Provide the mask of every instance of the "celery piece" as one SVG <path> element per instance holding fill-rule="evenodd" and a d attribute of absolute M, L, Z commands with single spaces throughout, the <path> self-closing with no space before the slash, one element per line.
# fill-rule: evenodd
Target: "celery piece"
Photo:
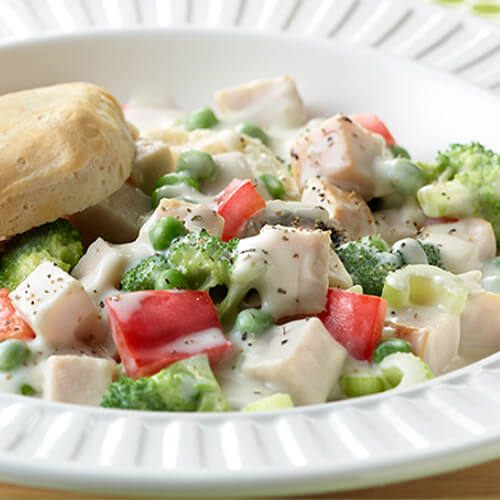
<path fill-rule="evenodd" d="M 344 394 L 349 397 L 358 397 L 377 393 L 386 390 L 385 382 L 383 377 L 374 373 L 371 375 L 367 373 L 357 375 L 353 374 L 345 375 L 341 376 L 340 381 L 341 387 Z"/>
<path fill-rule="evenodd" d="M 404 388 L 434 378 L 434 375 L 423 360 L 411 353 L 403 352 L 396 352 L 385 357 L 379 364 L 379 368 L 386 382 L 390 388 Z"/>
<path fill-rule="evenodd" d="M 260 399 L 259 399 L 245 406 L 241 411 L 245 412 L 264 411 L 283 409 L 295 407 L 289 394 L 283 393 L 277 393 Z"/>
<path fill-rule="evenodd" d="M 382 297 L 388 301 L 390 307 L 397 309 L 423 305 L 436 306 L 458 316 L 464 309 L 467 301 L 468 291 L 462 279 L 451 273 L 435 266 L 423 265 L 409 265 L 388 275 L 385 281 L 382 293 Z"/>

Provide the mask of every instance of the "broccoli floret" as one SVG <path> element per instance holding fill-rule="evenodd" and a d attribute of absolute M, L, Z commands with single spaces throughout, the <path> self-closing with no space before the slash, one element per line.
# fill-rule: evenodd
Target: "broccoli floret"
<path fill-rule="evenodd" d="M 435 245 L 431 243 L 422 243 L 421 241 L 410 238 L 405 238 L 396 242 L 391 249 L 391 253 L 396 254 L 400 256 L 404 265 L 423 264 L 440 267 L 444 270 L 444 265 L 441 259 L 441 254 L 439 248 Z M 409 254 L 403 251 L 403 248 L 410 250 Z"/>
<path fill-rule="evenodd" d="M 372 237 L 365 237 L 357 241 L 351 241 L 337 248 L 336 251 L 353 280 L 354 284 L 361 285 L 365 294 L 381 296 L 385 279 L 390 272 L 400 268 L 404 264 L 400 254 L 389 252 L 387 243 L 383 239 Z"/>
<path fill-rule="evenodd" d="M 416 195 L 424 214 L 431 217 L 446 217 L 450 216 L 461 217 L 477 216 L 486 219 L 492 224 L 498 244 L 500 244 L 500 155 L 475 142 L 468 144 L 451 144 L 444 153 L 438 153 L 435 162 L 431 164 L 421 164 L 428 182 L 433 182 L 421 188 Z"/>
<path fill-rule="evenodd" d="M 136 380 L 128 377 L 121 377 L 119 381 L 110 385 L 101 403 L 102 407 L 155 411 L 225 411 L 229 409 L 228 404 L 222 393 L 221 389 L 210 368 L 207 356 L 203 354 L 179 361 L 151 376 L 140 378 Z"/>
<path fill-rule="evenodd" d="M 64 271 L 69 272 L 77 263 L 83 254 L 83 247 L 80 232 L 64 219 L 59 219 L 54 222 L 45 224 L 21 234 L 8 241 L 5 250 L 0 256 L 0 288 L 14 289 L 33 271 L 42 263 L 48 261 L 56 263 Z"/>
<path fill-rule="evenodd" d="M 419 242 L 421 245 L 427 257 L 428 263 L 429 265 L 434 266 L 441 267 L 439 268 L 445 269 L 443 262 L 441 258 L 441 254 L 439 249 L 436 245 L 429 243 L 423 243 Z"/>
<path fill-rule="evenodd" d="M 191 288 L 203 291 L 207 291 L 219 285 L 230 286 L 233 262 L 236 255 L 236 249 L 239 239 L 233 239 L 228 242 L 224 242 L 219 238 L 203 231 L 199 233 L 190 233 L 173 241 L 167 252 L 167 257 L 170 267 L 179 271 L 186 276 Z"/>
<path fill-rule="evenodd" d="M 155 254 L 142 260 L 134 267 L 126 271 L 120 283 L 122 291 L 126 292 L 144 290 L 150 290 L 155 289 L 155 279 L 159 273 L 169 268 L 169 265 L 166 257 L 160 254 Z"/>
<path fill-rule="evenodd" d="M 167 250 L 165 255 L 159 254 L 144 259 L 135 267 L 126 272 L 121 282 L 122 291 L 131 291 L 155 288 L 155 282 L 160 273 L 168 269 L 177 271 L 185 277 L 190 289 L 210 292 L 223 322 L 227 326 L 235 317 L 241 302 L 252 287 L 258 273 L 250 264 L 244 268 L 249 272 L 240 272 L 236 279 L 233 275 L 234 262 L 238 256 L 237 248 L 239 240 L 235 238 L 225 243 L 219 238 L 203 231 L 199 233 L 190 233 L 174 240 Z"/>

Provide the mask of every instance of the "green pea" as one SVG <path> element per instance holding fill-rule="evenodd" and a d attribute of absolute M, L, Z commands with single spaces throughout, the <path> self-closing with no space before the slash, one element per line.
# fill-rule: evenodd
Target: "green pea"
<path fill-rule="evenodd" d="M 153 208 L 157 207 L 163 198 L 171 199 L 175 199 L 185 201 L 191 203 L 198 203 L 196 194 L 199 192 L 193 188 L 183 184 L 176 184 L 172 185 L 164 185 L 159 188 L 155 189 L 152 195 L 152 202 Z"/>
<path fill-rule="evenodd" d="M 27 384 L 23 384 L 20 389 L 20 393 L 23 395 L 28 396 L 34 396 L 36 393 L 36 391 L 31 385 Z"/>
<path fill-rule="evenodd" d="M 208 107 L 204 107 L 197 110 L 190 112 L 186 117 L 184 122 L 185 130 L 190 131 L 197 129 L 208 129 L 216 125 L 218 121 L 213 111 Z"/>
<path fill-rule="evenodd" d="M 15 339 L 9 339 L 0 343 L 0 371 L 11 371 L 29 359 L 31 352 L 26 343 L 21 340 Z"/>
<path fill-rule="evenodd" d="M 178 237 L 186 234 L 186 229 L 182 221 L 179 220 L 174 217 L 166 216 L 157 221 L 151 228 L 149 232 L 149 238 L 152 245 L 155 250 L 164 250 L 168 248 L 173 240 Z"/>
<path fill-rule="evenodd" d="M 269 146 L 270 144 L 270 140 L 268 136 L 261 128 L 254 124 L 250 123 L 243 123 L 237 126 L 237 130 L 242 133 L 251 137 L 259 139 L 264 145 Z"/>
<path fill-rule="evenodd" d="M 278 178 L 270 174 L 263 174 L 258 177 L 263 183 L 268 191 L 271 195 L 273 199 L 283 199 L 285 191 L 283 184 Z"/>
<path fill-rule="evenodd" d="M 260 335 L 266 331 L 274 325 L 274 319 L 271 315 L 259 309 L 251 308 L 242 311 L 238 314 L 235 325 L 236 329 L 243 334 L 251 334 Z"/>
<path fill-rule="evenodd" d="M 425 183 L 425 177 L 421 168 L 414 163 L 404 158 L 396 158 L 393 160 L 388 161 L 386 165 L 385 174 L 395 191 L 407 196 L 415 194 Z"/>
<path fill-rule="evenodd" d="M 184 184 L 193 188 L 199 191 L 200 189 L 198 183 L 184 172 L 179 174 L 175 173 L 166 174 L 158 179 L 154 185 L 154 189 L 157 189 L 165 185 L 169 185 Z"/>
<path fill-rule="evenodd" d="M 217 166 L 211 155 L 202 151 L 192 150 L 188 150 L 179 155 L 176 166 L 176 172 L 180 173 L 184 172 L 194 179 L 195 181 L 200 182 L 212 180 L 217 175 Z"/>
<path fill-rule="evenodd" d="M 379 343 L 376 347 L 373 354 L 373 362 L 378 364 L 387 356 L 394 353 L 399 352 L 404 352 L 411 353 L 412 351 L 410 344 L 404 340 L 396 338 L 390 338 Z"/>
<path fill-rule="evenodd" d="M 391 145 L 390 148 L 392 155 L 396 158 L 398 157 L 406 159 L 411 159 L 411 157 L 408 151 L 404 148 L 398 145 Z"/>
<path fill-rule="evenodd" d="M 185 275 L 178 271 L 174 269 L 167 269 L 159 274 L 155 280 L 155 290 L 182 289 L 189 289 L 189 284 L 187 279 Z"/>

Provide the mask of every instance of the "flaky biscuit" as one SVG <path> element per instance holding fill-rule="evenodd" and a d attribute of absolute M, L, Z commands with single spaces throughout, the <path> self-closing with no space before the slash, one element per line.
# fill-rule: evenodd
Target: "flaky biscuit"
<path fill-rule="evenodd" d="M 12 93 L 0 97 L 0 237 L 17 234 L 62 216 L 80 211 L 97 203 L 119 189 L 129 176 L 134 152 L 134 142 L 119 105 L 111 94 L 91 84 L 85 83 L 68 83 Z"/>

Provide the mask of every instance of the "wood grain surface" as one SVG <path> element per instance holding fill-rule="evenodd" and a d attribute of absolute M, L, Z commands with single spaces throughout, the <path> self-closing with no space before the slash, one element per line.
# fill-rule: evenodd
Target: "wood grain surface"
<path fill-rule="evenodd" d="M 451 499 L 455 500 L 490 499 L 500 499 L 500 459 L 485 464 L 454 472 L 424 479 L 416 480 L 388 486 L 347 492 L 293 497 L 294 500 L 374 499 Z M 125 499 L 119 496 L 90 495 L 29 488 L 0 483 L 0 500 L 35 500 L 39 499 L 48 500 L 86 500 Z"/>

